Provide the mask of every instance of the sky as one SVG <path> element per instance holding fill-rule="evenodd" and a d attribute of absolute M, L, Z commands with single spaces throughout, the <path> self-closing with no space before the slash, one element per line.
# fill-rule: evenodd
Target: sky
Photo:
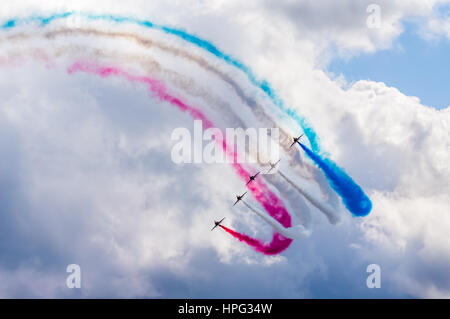
<path fill-rule="evenodd" d="M 254 79 L 231 63 L 160 28 L 101 20 L 65 18 L 42 25 L 33 20 L 0 29 L 0 153 L 0 297 L 63 298 L 396 298 L 450 298 L 450 256 L 448 230 L 450 226 L 450 127 L 448 61 L 450 26 L 447 1 L 379 1 L 381 28 L 367 28 L 369 1 L 229 1 L 130 1 L 65 1 L 48 0 L 35 3 L 20 0 L 0 6 L 0 26 L 12 20 L 46 16 L 67 11 L 131 17 L 182 30 L 206 40 L 252 71 Z M 319 168 L 300 149 L 281 152 L 280 169 L 301 191 L 276 174 L 259 176 L 261 183 L 285 205 L 294 226 L 302 226 L 307 235 L 293 241 L 287 249 L 270 257 L 260 253 L 220 229 L 210 231 L 214 221 L 226 216 L 224 225 L 247 235 L 269 242 L 274 228 L 243 205 L 232 206 L 236 194 L 247 189 L 230 164 L 177 164 L 170 159 L 175 142 L 170 138 L 176 128 L 186 128 L 192 132 L 194 125 L 189 112 L 180 112 L 169 99 L 158 98 L 156 91 L 162 88 L 183 103 L 193 105 L 219 128 L 278 126 L 290 136 L 297 136 L 302 127 L 278 108 L 275 102 L 254 84 L 261 79 L 265 79 L 286 105 L 303 117 L 318 135 L 322 153 L 348 173 L 370 198 L 373 210 L 365 217 L 352 216 Z M 68 264 L 81 266 L 81 289 L 69 289 L 66 284 Z M 368 289 L 366 282 L 369 264 L 381 266 L 381 288 Z M 122 72 L 98 75 L 92 66 L 106 65 Z M 164 85 L 150 91 L 143 78 L 156 79 Z M 257 195 L 250 193 L 247 202 L 264 212 Z M 81 65 L 91 65 L 74 72 Z"/>
<path fill-rule="evenodd" d="M 447 38 L 427 39 L 420 35 L 420 30 L 414 22 L 403 22 L 404 31 L 395 41 L 392 48 L 386 49 L 372 53 L 350 57 L 333 59 L 328 67 L 329 71 L 337 75 L 343 74 L 348 82 L 354 82 L 362 79 L 386 83 L 386 85 L 395 87 L 407 95 L 418 97 L 424 105 L 438 109 L 447 108 L 450 95 L 448 80 L 448 70 L 450 70 L 448 55 L 450 51 L 450 42 Z"/>

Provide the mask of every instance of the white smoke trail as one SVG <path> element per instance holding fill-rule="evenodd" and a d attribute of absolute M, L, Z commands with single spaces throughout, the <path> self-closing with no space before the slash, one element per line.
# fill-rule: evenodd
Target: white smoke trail
<path fill-rule="evenodd" d="M 335 225 L 339 223 L 340 222 L 340 218 L 331 208 L 331 207 L 325 205 L 319 200 L 307 192 L 307 191 L 296 184 L 286 176 L 279 170 L 278 169 L 278 173 L 292 186 L 302 195 L 313 205 L 323 213 L 325 214 L 331 224 Z"/>
<path fill-rule="evenodd" d="M 262 177 L 270 184 L 274 185 L 278 191 L 279 191 L 283 198 L 287 199 L 291 208 L 290 211 L 297 217 L 299 221 L 305 228 L 309 229 L 312 221 L 310 207 L 305 199 L 298 195 L 298 192 L 285 180 L 276 174 L 264 174 Z"/>
<path fill-rule="evenodd" d="M 270 225 L 278 232 L 284 236 L 291 239 L 301 239 L 310 235 L 310 232 L 301 225 L 296 225 L 292 227 L 286 228 L 283 226 L 276 220 L 270 216 L 264 213 L 259 211 L 251 206 L 243 200 L 241 201 L 252 211 L 258 215 L 266 222 Z"/>

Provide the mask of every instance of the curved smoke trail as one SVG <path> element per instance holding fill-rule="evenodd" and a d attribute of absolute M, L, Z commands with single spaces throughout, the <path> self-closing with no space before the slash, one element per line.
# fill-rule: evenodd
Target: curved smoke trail
<path fill-rule="evenodd" d="M 215 75 L 224 82 L 228 83 L 245 105 L 247 105 L 258 120 L 268 127 L 278 128 L 280 135 L 279 143 L 290 157 L 289 165 L 295 169 L 294 170 L 305 178 L 310 178 L 314 175 L 320 177 L 313 171 L 313 167 L 309 165 L 301 158 L 296 150 L 290 147 L 291 143 L 291 139 L 290 135 L 277 125 L 275 121 L 265 113 L 264 108 L 254 99 L 245 93 L 238 83 L 233 80 L 233 78 L 200 56 L 188 52 L 178 48 L 172 47 L 154 40 L 142 37 L 132 33 L 112 31 L 107 31 L 90 28 L 84 29 L 79 28 L 75 29 L 62 28 L 39 34 L 34 34 L 24 33 L 14 34 L 7 37 L 8 41 L 24 40 L 41 36 L 47 39 L 53 39 L 60 36 L 83 35 L 88 36 L 107 37 L 115 39 L 125 39 L 131 41 L 148 49 L 152 48 L 156 48 L 166 53 L 181 57 L 190 61 L 207 71 Z M 189 80 L 174 71 L 166 71 L 162 70 L 170 79 L 173 84 L 178 87 L 183 86 L 184 90 L 190 90 L 189 94 L 196 96 L 200 96 L 206 101 L 208 105 L 219 105 L 222 109 L 222 113 L 226 110 L 227 116 L 234 118 L 233 123 L 239 127 L 246 128 L 247 126 L 235 112 L 228 103 L 218 100 L 216 97 L 214 100 L 207 90 L 193 90 L 192 86 L 193 80 Z M 158 69 L 161 71 L 162 67 L 153 59 L 127 55 L 125 56 L 121 55 L 120 60 L 132 60 L 135 62 L 140 62 L 145 69 Z M 336 196 L 329 186 L 321 183 L 318 184 L 326 194 L 327 192 L 331 200 Z M 98 50 L 95 55 L 105 55 L 102 51 Z M 259 152 L 255 158 L 259 159 L 262 155 Z M 299 163 L 303 169 L 299 169 Z M 295 206 L 298 203 L 291 203 Z M 83 51 L 80 47 L 78 51 Z"/>
<path fill-rule="evenodd" d="M 187 34 L 186 32 L 165 27 L 157 26 L 145 20 L 137 20 L 133 18 L 108 16 L 109 15 L 102 15 L 96 16 L 88 15 L 88 18 L 94 20 L 109 20 L 115 22 L 130 22 L 145 26 L 162 30 L 168 33 L 176 35 L 212 53 L 218 57 L 239 68 L 246 72 L 250 72 L 251 78 L 256 79 L 251 71 L 241 63 L 222 52 L 210 43 L 195 36 Z M 217 68 L 211 67 L 205 60 L 188 54 L 187 57 L 193 60 L 216 73 L 225 81 L 231 84 L 237 93 L 250 107 L 255 105 L 254 100 L 249 98 L 244 95 L 237 84 L 227 75 L 222 72 L 217 72 Z M 55 15 L 45 18 L 37 16 L 24 19 L 12 19 L 3 25 L 4 30 L 14 27 L 21 22 L 28 22 L 37 21 L 45 25 L 56 19 L 66 18 L 74 13 L 66 13 L 64 14 Z M 166 46 L 150 40 L 143 40 L 134 35 L 119 34 L 114 36 L 121 36 L 134 37 L 135 41 L 143 45 L 155 45 L 159 48 L 179 55 L 181 51 Z M 267 84 L 264 80 L 260 86 L 267 94 L 273 98 L 274 103 L 279 106 L 283 104 L 282 100 L 278 98 L 274 92 Z M 335 191 L 341 196 L 346 206 L 351 212 L 355 214 L 355 207 L 348 204 L 348 198 L 344 198 L 346 192 L 339 192 L 336 183 L 330 184 Z M 335 175 L 340 175 L 344 178 L 351 179 L 343 170 L 334 163 Z M 281 144 L 286 149 L 288 141 L 288 136 L 285 132 L 281 130 Z M 303 121 L 303 118 L 299 118 L 296 113 L 291 110 L 286 109 L 285 112 L 298 121 Z M 46 36 L 51 37 L 59 34 L 57 32 L 66 33 L 77 32 L 76 30 L 66 29 L 61 31 L 50 33 Z M 313 150 L 318 150 L 318 146 L 314 142 L 309 140 Z M 102 31 L 91 30 L 82 31 L 86 33 L 102 33 Z M 309 130 L 302 126 L 306 135 L 310 137 L 312 133 Z M 267 115 L 265 117 L 266 122 L 271 120 Z M 370 212 L 370 208 L 366 214 Z M 256 85 L 254 81 L 251 82 Z"/>
<path fill-rule="evenodd" d="M 182 75 L 175 71 L 163 68 L 158 61 L 147 55 L 123 54 L 115 52 L 107 52 L 103 50 L 76 45 L 67 45 L 54 48 L 53 56 L 58 57 L 68 54 L 82 54 L 83 57 L 87 57 L 92 61 L 111 59 L 118 61 L 124 61 L 136 63 L 147 72 L 147 75 L 161 74 L 165 78 L 175 87 L 183 90 L 190 95 L 203 98 L 208 106 L 212 106 L 220 110 L 221 118 L 240 127 L 247 128 L 246 124 L 242 121 L 227 102 L 223 101 L 217 96 L 215 96 L 205 88 L 195 85 L 195 81 L 192 78 Z M 284 196 L 289 202 L 294 212 L 301 221 L 303 225 L 308 226 L 310 219 L 308 206 L 296 199 L 292 199 L 292 196 Z M 25 52 L 23 49 L 10 54 L 15 57 L 28 55 L 42 60 L 44 53 L 40 50 L 36 48 L 31 48 Z M 282 183 L 283 179 L 273 179 L 274 175 L 270 175 L 270 183 L 280 190 L 284 195 L 291 194 L 290 190 Z M 19 38 L 24 39 L 30 35 L 21 34 Z M 263 167 L 267 162 L 258 162 Z M 259 155 L 254 157 L 259 160 Z"/>
<path fill-rule="evenodd" d="M 131 82 L 135 82 L 144 83 L 148 85 L 152 93 L 162 100 L 170 103 L 182 111 L 187 112 L 195 119 L 201 120 L 206 128 L 213 128 L 212 124 L 199 110 L 184 103 L 180 100 L 166 93 L 164 84 L 156 80 L 143 76 L 134 76 L 117 68 L 100 66 L 94 63 L 86 62 L 76 62 L 67 69 L 68 73 L 83 72 L 95 74 L 105 77 L 113 75 L 124 77 Z M 279 199 L 269 190 L 265 184 L 259 181 L 249 187 L 255 198 L 259 202 L 265 207 L 271 215 L 278 219 L 281 223 L 287 227 L 292 223 L 289 214 Z M 268 255 L 278 254 L 286 249 L 291 244 L 292 240 L 274 232 L 272 242 L 264 243 L 245 235 L 240 235 L 250 238 L 251 246 L 258 251 Z M 249 174 L 241 165 L 236 163 L 232 165 L 242 179 L 246 180 Z M 217 142 L 222 144 L 223 148 L 227 155 L 235 161 L 237 155 L 227 147 L 226 142 L 218 139 Z M 33 57 L 48 63 L 51 59 L 43 52 L 39 51 L 34 51 Z M 259 245 L 255 245 L 255 243 L 262 243 Z"/>
<path fill-rule="evenodd" d="M 340 168 L 331 160 L 328 158 L 323 158 L 319 155 L 315 153 L 303 144 L 299 142 L 298 143 L 305 152 L 316 164 L 323 172 L 329 181 L 333 189 L 340 195 L 343 200 L 344 204 L 351 213 L 360 217 L 368 215 L 372 208 L 372 203 L 368 197 L 364 192 L 359 185 L 358 185 Z"/>
<path fill-rule="evenodd" d="M 212 43 L 197 36 L 189 33 L 183 30 L 167 26 L 155 24 L 148 20 L 139 19 L 130 17 L 105 14 L 94 14 L 70 11 L 56 14 L 52 14 L 46 17 L 38 16 L 30 16 L 26 18 L 17 18 L 11 19 L 2 25 L 2 29 L 11 29 L 22 23 L 28 23 L 37 22 L 44 26 L 55 20 L 61 19 L 65 19 L 72 16 L 80 16 L 89 20 L 100 20 L 118 23 L 132 23 L 147 28 L 155 29 L 177 37 L 206 51 L 220 59 L 228 64 L 240 69 L 247 77 L 252 84 L 262 90 L 277 107 L 286 114 L 297 122 L 302 128 L 310 143 L 313 151 L 320 151 L 320 148 L 317 135 L 313 128 L 308 123 L 305 118 L 299 115 L 295 109 L 288 108 L 276 92 L 266 80 L 259 79 L 251 69 L 242 62 L 235 58 L 223 52 Z"/>
<path fill-rule="evenodd" d="M 114 39 L 124 39 L 132 41 L 141 46 L 148 49 L 152 48 L 156 48 L 166 53 L 181 57 L 196 64 L 203 69 L 213 74 L 223 81 L 229 84 L 243 104 L 247 105 L 258 120 L 268 127 L 278 127 L 280 131 L 280 144 L 286 152 L 290 154 L 292 158 L 291 165 L 296 164 L 295 159 L 300 160 L 294 156 L 299 154 L 290 148 L 291 142 L 291 137 L 286 131 L 279 127 L 271 117 L 266 114 L 263 107 L 252 97 L 245 93 L 244 89 L 229 75 L 210 63 L 202 57 L 178 48 L 173 47 L 157 41 L 139 36 L 132 33 L 122 32 L 106 31 L 90 28 L 85 29 L 79 28 L 76 29 L 62 28 L 55 30 L 49 31 L 42 34 L 28 34 L 23 33 L 11 35 L 7 37 L 8 41 L 24 40 L 41 36 L 48 39 L 53 39 L 60 36 L 83 35 L 87 36 L 108 37 Z"/>
<path fill-rule="evenodd" d="M 270 87 L 267 82 L 258 80 L 251 70 L 239 61 L 224 53 L 209 42 L 187 33 L 181 30 L 155 25 L 148 21 L 131 18 L 105 15 L 83 15 L 91 20 L 106 20 L 119 23 L 133 23 L 143 26 L 161 30 L 168 34 L 174 35 L 207 51 L 231 65 L 240 69 L 247 75 L 251 82 L 262 90 L 271 98 L 272 102 L 302 126 L 305 134 L 310 140 L 311 147 L 314 151 L 318 151 L 317 137 L 312 129 L 308 128 L 307 123 L 293 111 L 286 108 L 283 102 Z M 275 123 L 271 126 L 276 127 L 275 122 L 265 113 L 263 108 L 252 98 L 246 95 L 244 91 L 230 76 L 208 62 L 203 58 L 149 39 L 144 39 L 132 34 L 113 32 L 108 33 L 92 29 L 78 31 L 100 36 L 123 37 L 133 38 L 138 43 L 145 46 L 153 46 L 159 49 L 188 59 L 196 63 L 205 69 L 214 73 L 231 86 L 240 98 L 253 112 L 258 119 L 268 123 Z M 341 196 L 346 207 L 355 215 L 364 216 L 370 212 L 372 204 L 359 186 L 340 168 L 330 160 L 326 158 L 321 162 L 329 164 L 324 166 L 313 160 L 324 173 L 333 189 Z M 2 29 L 10 29 L 21 23 L 28 23 L 36 21 L 44 26 L 57 19 L 64 19 L 79 13 L 70 12 L 46 17 L 34 16 L 23 19 L 11 19 L 3 25 Z M 64 29 L 49 32 L 45 35 L 50 39 L 55 36 L 71 34 L 79 30 Z M 285 149 L 289 139 L 288 134 L 281 130 L 281 144 Z M 313 155 L 321 159 L 320 155 L 316 154 L 310 150 L 309 158 Z M 284 221 L 290 225 L 290 217 L 287 213 L 288 219 L 283 217 Z M 173 78 L 177 78 L 177 74 L 172 73 Z M 301 161 L 301 157 L 296 156 L 297 161 Z M 358 194 L 360 198 L 359 203 L 356 199 Z M 357 192 L 358 187 L 363 196 Z M 360 200 L 365 196 L 367 200 Z M 179 85 L 186 84 L 180 81 Z"/>
<path fill-rule="evenodd" d="M 145 76 L 135 76 L 115 67 L 107 67 L 88 62 L 74 62 L 67 70 L 70 75 L 76 72 L 83 72 L 98 75 L 102 77 L 119 76 L 126 78 L 129 82 L 146 84 L 152 93 L 161 100 L 167 102 L 176 107 L 181 111 L 189 113 L 193 119 L 202 120 L 204 128 L 214 128 L 213 124 L 204 115 L 200 110 L 186 104 L 177 98 L 168 94 L 163 83 Z M 263 183 L 259 180 L 257 183 L 253 183 L 248 187 L 257 201 L 267 210 L 269 214 L 286 227 L 291 227 L 291 218 L 280 199 Z M 269 255 L 273 254 L 277 254 L 285 250 L 291 244 L 292 240 L 275 232 L 271 242 L 255 246 L 251 245 L 259 251 Z M 243 166 L 235 161 L 237 154 L 227 146 L 226 141 L 218 139 L 216 140 L 222 147 L 226 154 L 233 159 L 232 166 L 240 177 L 244 180 L 248 179 L 249 174 L 243 167 Z M 262 243 L 257 240 L 253 239 L 254 243 Z"/>
<path fill-rule="evenodd" d="M 292 227 L 286 228 L 282 225 L 276 220 L 272 217 L 261 212 L 250 205 L 246 201 L 242 200 L 242 201 L 248 208 L 259 216 L 267 223 L 272 226 L 275 230 L 284 236 L 288 238 L 295 239 L 300 239 L 305 237 L 311 234 L 301 225 L 297 225 Z"/>

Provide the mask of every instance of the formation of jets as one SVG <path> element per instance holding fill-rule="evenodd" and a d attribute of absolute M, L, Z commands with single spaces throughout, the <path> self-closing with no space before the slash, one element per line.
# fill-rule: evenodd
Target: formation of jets
<path fill-rule="evenodd" d="M 233 205 L 234 206 L 240 201 L 241 201 L 247 192 L 246 190 L 242 195 L 236 195 L 236 200 Z M 277 164 L 282 160 L 280 158 L 277 162 L 273 163 L 269 163 L 270 167 L 268 171 L 267 170 L 267 174 L 275 168 Z M 256 179 L 256 177 L 261 173 L 259 172 L 258 172 L 254 175 L 250 175 L 249 178 L 248 183 L 247 181 L 246 186 L 250 183 Z M 293 138 L 293 142 L 290 146 L 290 149 L 294 144 L 298 143 L 301 138 L 305 134 L 301 134 L 299 137 L 295 137 Z M 225 217 L 218 221 L 214 221 L 214 226 L 211 230 L 211 231 L 215 229 L 217 226 L 221 225 L 222 221 L 226 218 Z"/>

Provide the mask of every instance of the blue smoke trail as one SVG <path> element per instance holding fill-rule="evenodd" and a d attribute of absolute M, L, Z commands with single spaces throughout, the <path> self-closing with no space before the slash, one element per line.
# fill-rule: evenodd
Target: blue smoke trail
<path fill-rule="evenodd" d="M 359 185 L 357 185 L 347 173 L 336 165 L 333 161 L 328 158 L 323 158 L 319 155 L 311 150 L 300 142 L 298 143 L 306 153 L 324 173 L 333 189 L 340 195 L 346 208 L 354 215 L 360 217 L 368 215 L 372 208 L 372 203 L 368 196 L 364 192 Z"/>
<path fill-rule="evenodd" d="M 32 16 L 25 18 L 20 19 L 18 18 L 14 18 L 9 20 L 0 27 L 3 29 L 10 29 L 16 27 L 17 25 L 22 23 L 25 24 L 36 22 L 40 23 L 43 27 L 44 26 L 57 19 L 63 19 L 68 17 L 74 14 L 74 12 L 67 12 L 59 14 L 54 14 L 50 16 L 46 17 L 36 16 Z"/>
<path fill-rule="evenodd" d="M 1 26 L 2 29 L 9 29 L 13 28 L 20 23 L 30 23 L 37 22 L 44 26 L 48 24 L 54 20 L 67 18 L 74 15 L 78 15 L 83 16 L 90 20 L 104 20 L 117 23 L 132 23 L 149 28 L 157 29 L 180 38 L 194 45 L 207 51 L 220 59 L 244 72 L 252 84 L 259 88 L 269 97 L 272 102 L 276 106 L 299 124 L 310 143 L 312 149 L 316 152 L 320 152 L 319 140 L 317 135 L 313 128 L 309 125 L 305 118 L 299 115 L 296 110 L 286 107 L 284 102 L 266 80 L 262 80 L 258 79 L 251 69 L 240 61 L 223 52 L 210 42 L 188 33 L 180 29 L 155 24 L 147 20 L 142 20 L 134 18 L 121 16 L 109 15 L 98 15 L 69 12 L 54 14 L 47 17 L 36 16 L 32 16 L 23 19 L 15 18 L 8 21 Z"/>

